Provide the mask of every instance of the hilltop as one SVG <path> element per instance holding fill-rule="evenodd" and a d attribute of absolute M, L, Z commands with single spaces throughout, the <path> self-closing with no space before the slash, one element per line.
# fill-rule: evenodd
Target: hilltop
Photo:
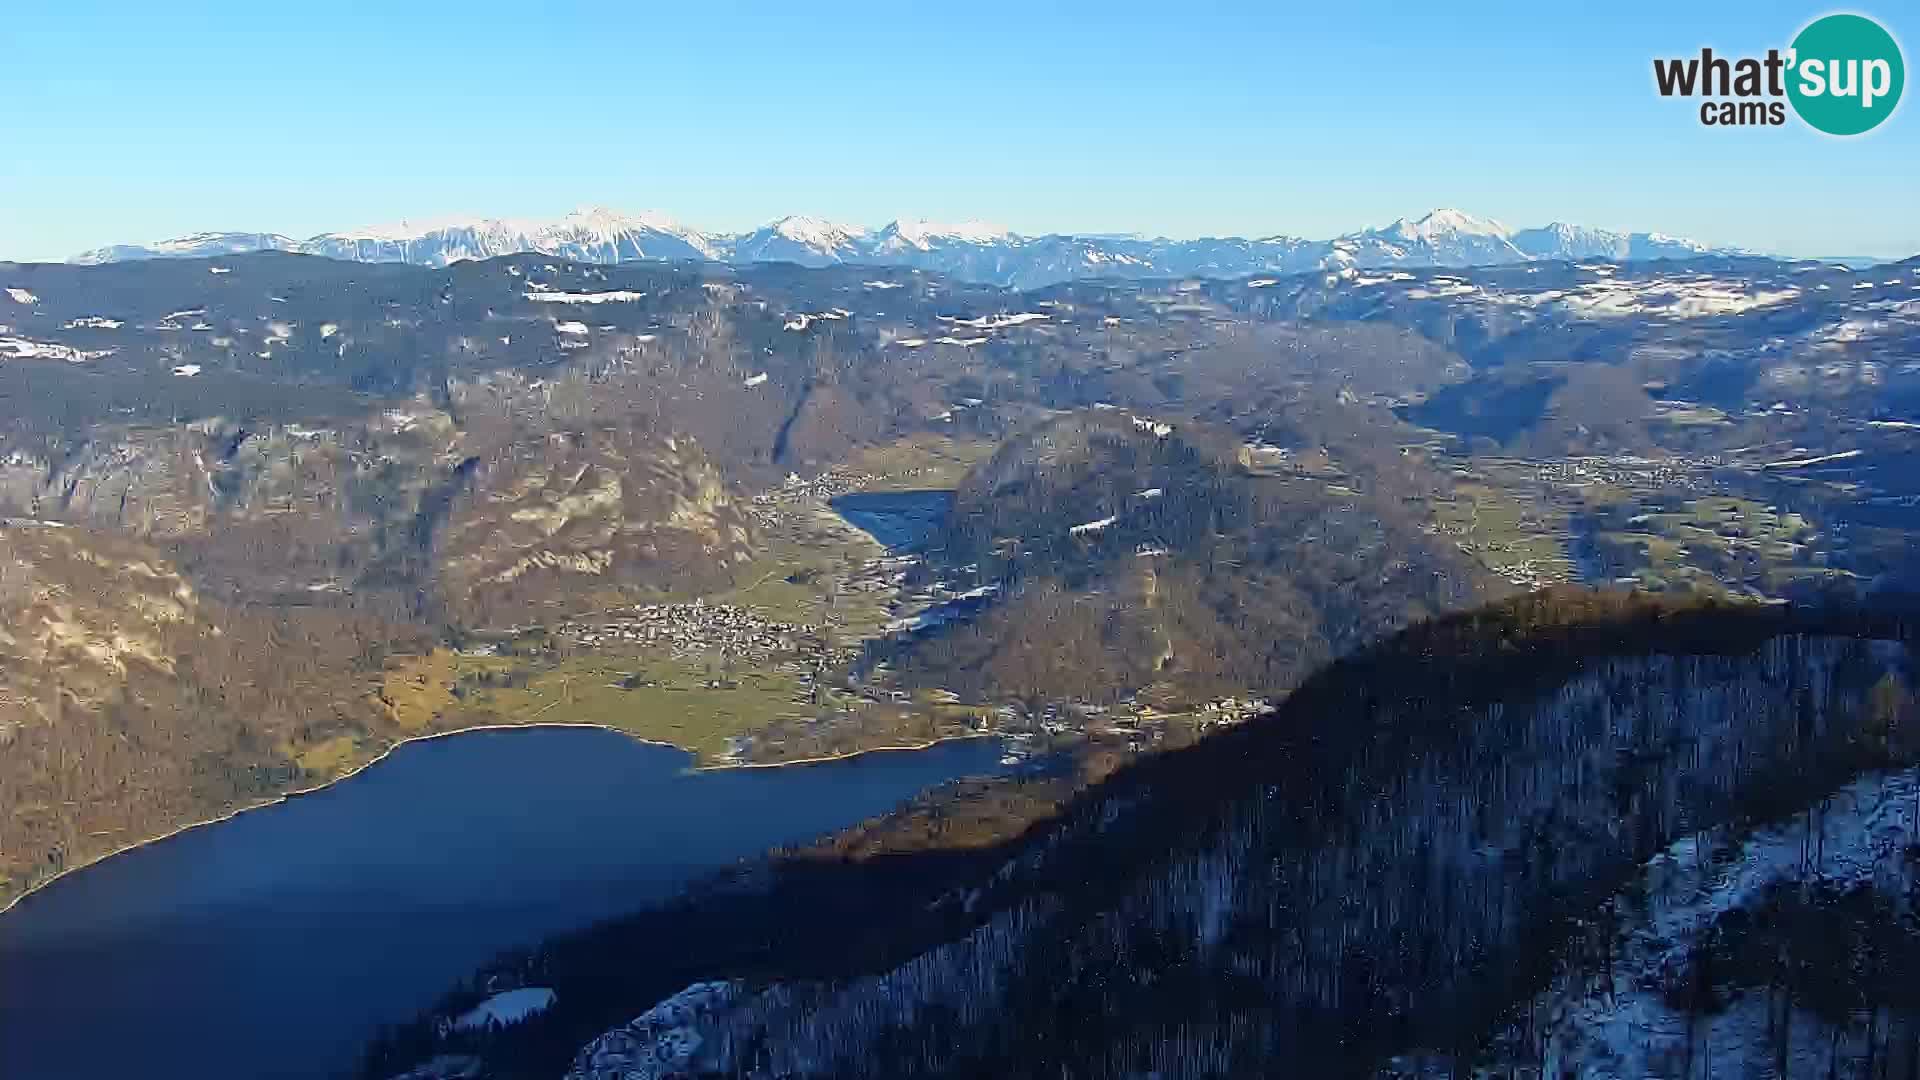
<path fill-rule="evenodd" d="M 1336 463 L 1320 445 L 1284 448 L 1244 445 L 1225 428 L 1110 409 L 1061 416 L 1011 439 L 963 479 L 937 543 L 947 563 L 970 565 L 998 596 L 979 617 L 924 635 L 898 660 L 909 677 L 976 697 L 1090 701 L 1105 705 L 1132 696 L 1183 704 L 1218 696 L 1278 694 L 1332 657 L 1411 621 L 1470 604 L 1494 586 L 1483 568 L 1423 530 L 1424 514 Z"/>

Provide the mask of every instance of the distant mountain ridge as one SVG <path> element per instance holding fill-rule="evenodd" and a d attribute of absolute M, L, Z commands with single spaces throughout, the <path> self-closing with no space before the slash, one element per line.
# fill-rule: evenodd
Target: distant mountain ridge
<path fill-rule="evenodd" d="M 852 263 L 914 267 L 982 283 L 1027 289 L 1078 278 L 1188 276 L 1227 277 L 1377 267 L 1475 266 L 1573 259 L 1611 260 L 1680 259 L 1742 253 L 1652 232 L 1625 233 L 1561 223 L 1519 230 L 1447 207 L 1324 241 L 1291 237 L 1167 239 L 1120 235 L 1020 234 L 988 223 L 897 220 L 877 229 L 792 215 L 745 233 L 705 232 L 653 211 L 631 214 L 587 206 L 555 220 L 464 218 L 412 221 L 322 234 L 303 240 L 259 232 L 207 232 L 147 245 L 119 244 L 83 252 L 69 261 L 84 264 L 281 250 L 362 262 L 401 262 L 431 267 L 528 251 L 591 263 L 694 259 L 727 263 L 790 262 L 811 266 Z"/>

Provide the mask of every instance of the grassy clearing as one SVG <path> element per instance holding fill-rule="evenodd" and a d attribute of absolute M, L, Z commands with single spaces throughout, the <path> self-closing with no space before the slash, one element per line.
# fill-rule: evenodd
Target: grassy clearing
<path fill-rule="evenodd" d="M 756 759 L 770 764 L 849 754 L 877 747 L 913 746 L 974 733 L 973 717 L 956 711 L 911 705 L 861 701 L 841 703 L 850 706 L 849 712 L 826 724 L 804 716 L 783 717 L 759 734 L 755 749 Z"/>
<path fill-rule="evenodd" d="M 308 776 L 316 778 L 330 778 L 345 772 L 360 760 L 360 741 L 353 735 L 339 735 L 306 747 L 291 755 L 296 763 Z"/>
<path fill-rule="evenodd" d="M 795 508 L 768 540 L 765 552 L 739 576 L 743 585 L 708 597 L 709 601 L 753 608 L 772 621 L 833 627 L 836 644 L 846 644 L 877 634 L 888 619 L 887 592 L 850 590 L 846 584 L 859 575 L 867 562 L 887 554 L 883 546 L 830 511 L 818 508 Z"/>
<path fill-rule="evenodd" d="M 513 661 L 496 658 L 461 658 L 460 698 L 462 714 L 487 716 L 496 723 L 568 722 L 602 724 L 649 740 L 675 744 L 710 762 L 727 752 L 730 737 L 755 734 L 782 717 L 811 714 L 813 708 L 800 672 L 787 664 L 734 669 L 718 658 L 671 658 L 631 653 L 600 652 L 568 659 L 531 674 L 516 667 Z"/>
<path fill-rule="evenodd" d="M 1457 486 L 1452 499 L 1434 502 L 1434 518 L 1442 533 L 1453 536 L 1468 546 L 1471 553 L 1495 573 L 1527 562 L 1565 574 L 1571 569 L 1565 548 L 1566 525 L 1564 514 L 1551 508 L 1531 506 L 1500 489 L 1482 484 L 1463 483 Z"/>
<path fill-rule="evenodd" d="M 391 719 L 404 731 L 411 733 L 424 731 L 431 726 L 435 718 L 453 702 L 452 688 L 456 675 L 457 657 L 451 650 L 439 648 L 424 656 L 406 658 L 386 673 L 379 696 Z"/>
<path fill-rule="evenodd" d="M 1617 568 L 1651 589 L 1685 587 L 1710 590 L 1749 590 L 1773 596 L 1796 581 L 1828 576 L 1836 572 L 1809 563 L 1808 543 L 1814 531 L 1809 521 L 1794 513 L 1779 513 L 1758 502 L 1727 496 L 1707 496 L 1632 516 L 1631 528 L 1599 531 L 1593 537 Z"/>

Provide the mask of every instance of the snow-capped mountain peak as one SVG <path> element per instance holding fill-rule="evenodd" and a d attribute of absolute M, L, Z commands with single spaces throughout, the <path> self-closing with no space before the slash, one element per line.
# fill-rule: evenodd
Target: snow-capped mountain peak
<path fill-rule="evenodd" d="M 1471 215 L 1456 209 L 1440 207 L 1418 219 L 1402 218 L 1385 227 L 1349 234 L 1332 241 L 1329 260 L 1344 265 L 1442 265 L 1457 266 L 1526 261 L 1528 257 L 1512 243 L 1512 231 L 1498 221 Z"/>
<path fill-rule="evenodd" d="M 644 247 L 646 237 L 663 238 L 677 241 L 703 258 L 719 258 L 720 252 L 706 233 L 683 224 L 664 212 L 649 210 L 628 214 L 601 207 L 588 206 L 577 208 L 553 225 L 540 227 L 535 231 L 574 241 L 586 241 L 617 246 L 638 241 Z"/>
<path fill-rule="evenodd" d="M 1013 238 L 1011 233 L 1006 227 L 975 220 L 952 223 L 944 223 L 921 220 L 896 220 L 882 230 L 883 245 L 894 243 L 926 252 L 936 242 L 951 241 L 982 245 L 1003 242 Z"/>
<path fill-rule="evenodd" d="M 599 206 L 582 206 L 573 210 L 552 228 L 559 229 L 576 229 L 609 238 L 631 232 L 651 232 L 680 238 L 696 246 L 706 245 L 712 238 L 701 230 L 683 223 L 673 216 L 659 210 L 646 210 L 630 213 Z"/>
<path fill-rule="evenodd" d="M 1638 235 L 1650 244 L 1663 245 L 1702 253 L 1714 250 L 1693 240 L 1659 232 L 1647 232 Z"/>
<path fill-rule="evenodd" d="M 1507 239 L 1512 231 L 1496 220 L 1474 216 L 1453 208 L 1436 208 L 1416 221 L 1401 218 L 1380 232 L 1431 242 L 1442 237 L 1477 236 Z"/>
<path fill-rule="evenodd" d="M 831 248 L 846 244 L 867 234 L 867 230 L 863 227 L 832 222 L 819 218 L 801 215 L 789 215 L 774 222 L 768 227 L 775 233 L 794 242 L 822 248 Z"/>
<path fill-rule="evenodd" d="M 1631 245 L 1626 235 L 1603 229 L 1579 226 L 1563 222 L 1554 222 L 1542 227 L 1523 230 L 1510 235 L 1511 242 L 1529 257 L 1551 259 L 1616 259 L 1628 257 Z"/>
<path fill-rule="evenodd" d="M 809 265 L 821 265 L 854 260 L 865 254 L 868 232 L 864 228 L 801 215 L 789 215 L 751 232 L 731 237 L 715 237 L 714 242 L 734 262 L 786 261 Z"/>
<path fill-rule="evenodd" d="M 343 241 L 370 241 L 384 243 L 401 243 L 415 241 L 432 234 L 460 230 L 479 232 L 529 231 L 524 223 L 462 215 L 449 215 L 431 218 L 405 218 L 395 221 L 362 226 L 323 234 L 315 239 L 325 238 Z"/>

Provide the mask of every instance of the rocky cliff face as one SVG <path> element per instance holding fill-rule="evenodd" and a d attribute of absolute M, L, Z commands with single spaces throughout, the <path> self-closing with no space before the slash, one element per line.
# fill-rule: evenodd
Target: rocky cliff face
<path fill-rule="evenodd" d="M 517 440 L 473 461 L 470 490 L 456 500 L 438 542 L 440 588 L 450 607 L 478 624 L 500 625 L 530 622 L 668 589 L 714 585 L 752 557 L 752 527 L 743 507 L 731 497 L 718 472 L 690 439 L 646 435 L 629 428 L 601 428 L 579 431 L 558 431 Z"/>
<path fill-rule="evenodd" d="M 1749 630 L 1709 631 L 1692 645 L 1459 664 L 1457 681 L 1364 660 L 1312 682 L 1275 716 L 1120 774 L 1059 823 L 1012 850 L 998 872 L 944 898 L 972 929 L 910 960 L 859 978 L 731 984 L 726 1008 L 709 1008 L 630 1055 L 609 1053 L 611 1035 L 581 1050 L 570 1077 L 690 1074 L 818 1076 L 1184 1076 L 1261 1074 L 1283 1061 L 1304 1075 L 1354 1075 L 1444 1055 L 1463 1064 L 1481 1055 L 1536 993 L 1555 992 L 1560 1027 L 1513 1052 L 1522 1064 L 1550 1042 L 1556 1064 L 1587 1060 L 1575 1023 L 1588 983 L 1553 982 L 1575 928 L 1655 855 L 1719 843 L 1735 866 L 1756 860 L 1754 829 L 1912 756 L 1905 645 L 1801 630 L 1755 640 Z M 1874 825 L 1864 861 L 1902 859 L 1900 838 Z M 637 1066 L 647 1052 L 676 1066 Z"/>
<path fill-rule="evenodd" d="M 611 602 L 628 590 L 712 584 L 752 554 L 750 523 L 715 467 L 693 440 L 653 434 L 629 416 L 570 424 L 482 414 L 463 424 L 444 410 L 418 405 L 320 423 L 245 425 L 218 419 L 175 427 L 121 429 L 68 445 L 24 446 L 0 461 L 0 510 L 138 538 L 173 549 L 189 577 L 218 595 L 323 602 L 336 595 L 435 590 L 454 616 L 482 618 L 567 614 L 601 593 Z"/>
<path fill-rule="evenodd" d="M 0 465 L 0 507 L 15 513 L 138 538 L 175 549 L 191 576 L 220 595 L 315 595 L 345 590 L 376 561 L 409 545 L 408 530 L 458 463 L 459 434 L 446 414 L 430 408 L 411 408 L 301 423 L 243 424 L 217 418 L 179 426 L 99 429 L 83 439 L 18 446 Z"/>
<path fill-rule="evenodd" d="M 95 708 L 143 668 L 162 675 L 172 675 L 180 652 L 196 637 L 219 632 L 206 621 L 195 589 L 154 551 L 135 544 L 108 542 L 56 525 L 16 521 L 0 528 L 0 650 L 4 650 L 5 703 L 20 714 L 0 721 L 0 730 L 13 734 L 30 723 L 52 723 L 66 707 Z"/>

